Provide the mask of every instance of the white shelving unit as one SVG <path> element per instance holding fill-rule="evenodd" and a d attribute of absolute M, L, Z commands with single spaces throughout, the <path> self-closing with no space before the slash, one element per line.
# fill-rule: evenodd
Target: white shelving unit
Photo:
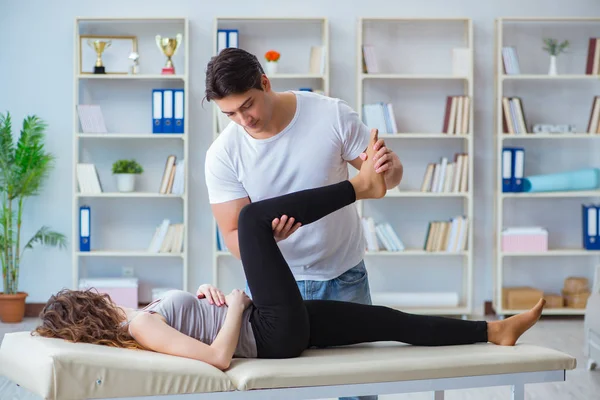
<path fill-rule="evenodd" d="M 502 288 L 514 286 L 532 286 L 548 294 L 560 294 L 564 279 L 571 276 L 585 276 L 592 282 L 593 268 L 598 262 L 600 253 L 583 249 L 581 203 L 600 202 L 600 190 L 544 192 L 502 192 L 502 148 L 509 146 L 523 147 L 525 151 L 524 177 L 598 166 L 600 134 L 586 134 L 593 99 L 600 88 L 600 75 L 585 75 L 589 38 L 598 36 L 600 18 L 569 18 L 516 17 L 496 19 L 494 63 L 495 85 L 494 135 L 495 139 L 494 210 L 494 285 L 493 308 L 500 318 L 524 311 L 505 307 Z M 504 252 L 502 248 L 502 231 L 509 226 L 543 226 L 549 230 L 549 250 L 540 252 Z M 522 97 L 527 133 L 508 134 L 504 132 L 502 98 L 513 96 Z M 568 52 L 557 57 L 558 75 L 549 75 L 549 55 L 543 51 L 543 38 L 571 41 Z M 560 124 L 576 124 L 577 133 L 533 133 L 532 126 L 537 123 Z M 504 72 L 502 50 L 507 45 L 515 48 L 520 70 L 518 74 Z M 563 307 L 543 309 L 545 315 L 584 315 L 585 309 Z"/>
<path fill-rule="evenodd" d="M 384 301 L 378 303 L 421 314 L 460 315 L 464 318 L 472 312 L 473 260 L 472 242 L 473 194 L 473 32 L 472 21 L 467 18 L 384 18 L 360 18 L 358 22 L 356 55 L 357 75 L 357 110 L 364 122 L 364 105 L 381 102 L 393 104 L 398 132 L 378 134 L 390 148 L 398 154 L 404 165 L 404 177 L 399 187 L 388 191 L 384 199 L 358 202 L 359 215 L 374 218 L 376 223 L 389 222 L 406 246 L 404 251 L 389 251 L 367 252 L 366 265 L 370 275 L 371 290 L 374 300 L 378 293 L 429 292 L 459 292 L 459 304 L 455 307 L 407 307 Z M 437 162 L 444 156 L 452 162 L 452 153 L 468 153 L 468 188 L 466 192 L 421 192 L 421 184 L 427 164 Z M 459 215 L 466 216 L 468 223 L 467 250 L 458 252 L 426 251 L 424 246 L 429 220 L 446 220 Z M 443 132 L 446 96 L 463 95 L 470 97 L 469 126 L 466 134 L 448 134 Z M 453 69 L 453 48 L 463 48 L 467 51 L 466 74 L 456 74 Z M 376 72 L 364 71 L 363 44 L 372 46 L 378 67 Z M 430 276 L 437 273 L 449 274 L 448 284 L 428 286 Z M 418 206 L 418 214 L 405 209 Z M 452 211 L 446 211 L 444 205 L 450 203 Z"/>
<path fill-rule="evenodd" d="M 188 290 L 188 189 L 189 81 L 189 28 L 187 18 L 81 18 L 75 20 L 74 34 L 73 117 L 72 214 L 73 219 L 72 288 L 78 288 L 80 278 L 113 277 L 123 275 L 126 266 L 140 280 L 140 302 L 149 301 L 151 288 L 164 285 Z M 138 74 L 118 74 L 111 70 L 111 62 L 128 63 L 126 54 L 112 46 L 105 50 L 103 58 L 107 74 L 94 74 L 80 73 L 80 38 L 89 34 L 115 38 L 126 36 L 135 36 L 137 51 L 140 55 L 140 70 Z M 152 134 L 152 88 L 184 89 L 184 134 Z M 170 218 L 172 223 L 183 223 L 183 252 L 167 253 L 152 253 L 147 250 L 155 230 L 164 218 Z M 144 169 L 144 173 L 137 178 L 135 192 L 118 192 L 111 169 L 112 163 L 120 159 L 136 159 Z M 160 194 L 159 190 L 166 159 L 169 154 L 176 154 L 178 160 L 184 159 L 184 194 Z M 82 133 L 77 108 L 78 104 L 100 104 L 108 133 Z M 178 33 L 183 34 L 183 42 L 173 58 L 176 75 L 160 74 L 167 58 L 156 45 L 155 36 L 174 37 Z M 80 192 L 77 177 L 77 165 L 81 162 L 94 163 L 103 193 L 89 194 Z M 91 206 L 91 251 L 80 251 L 79 238 L 79 210 L 82 205 Z M 178 266 L 179 272 L 170 268 Z"/>
<path fill-rule="evenodd" d="M 293 90 L 310 87 L 314 90 L 319 90 L 328 96 L 330 88 L 329 65 L 329 26 L 327 18 L 293 17 L 218 17 L 214 19 L 213 34 L 213 55 L 217 55 L 217 33 L 219 29 L 237 29 L 239 36 L 239 47 L 255 54 L 262 64 L 274 90 L 278 91 Z M 245 280 L 240 261 L 229 252 L 220 250 L 217 241 L 217 226 L 216 221 L 213 217 L 213 285 L 225 290 L 244 287 Z M 324 74 L 309 73 L 309 63 L 311 46 L 324 46 Z M 264 54 L 270 50 L 276 50 L 281 53 L 280 64 L 277 74 L 271 75 L 266 72 Z M 217 138 L 221 130 L 219 126 L 219 118 L 223 121 L 229 120 L 219 116 L 220 112 L 218 106 L 213 104 L 213 139 Z"/>

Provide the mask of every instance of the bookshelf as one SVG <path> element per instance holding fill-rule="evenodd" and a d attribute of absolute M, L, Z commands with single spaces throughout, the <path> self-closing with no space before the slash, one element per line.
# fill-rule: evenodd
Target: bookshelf
<path fill-rule="evenodd" d="M 533 287 L 547 295 L 560 296 L 565 279 L 572 277 L 583 277 L 592 282 L 593 266 L 598 264 L 600 253 L 585 249 L 582 242 L 582 204 L 597 204 L 600 200 L 600 189 L 542 191 L 507 191 L 503 184 L 503 155 L 503 148 L 518 148 L 523 150 L 524 158 L 522 174 L 523 178 L 599 167 L 597 155 L 599 150 L 600 134 L 588 133 L 594 96 L 599 95 L 600 75 L 586 72 L 590 38 L 599 36 L 600 19 L 583 17 L 550 18 L 536 17 L 511 17 L 495 19 L 495 35 L 494 69 L 495 79 L 494 140 L 495 155 L 494 192 L 494 284 L 493 307 L 499 318 L 524 311 L 518 307 L 509 307 L 503 288 L 523 286 Z M 541 227 L 547 230 L 547 250 L 514 250 L 503 246 L 503 233 L 509 228 Z M 545 37 L 569 41 L 567 52 L 557 56 L 557 74 L 550 74 L 550 55 L 543 50 Z M 584 315 L 585 308 L 573 308 L 565 304 L 544 308 L 545 315 Z M 569 132 L 543 133 L 534 126 L 538 124 L 559 125 L 575 125 Z M 522 106 L 505 114 L 505 99 L 518 98 Z M 522 120 L 525 129 L 516 129 L 505 125 L 512 118 Z M 513 52 L 502 52 L 506 48 L 513 48 Z"/>
<path fill-rule="evenodd" d="M 388 222 L 404 245 L 403 249 L 391 251 L 378 239 L 378 249 L 368 247 L 365 260 L 369 273 L 373 302 L 420 314 L 458 315 L 465 319 L 472 311 L 473 259 L 472 241 L 473 191 L 473 100 L 473 28 L 471 18 L 358 18 L 356 62 L 357 88 L 357 111 L 367 126 L 379 128 L 379 137 L 385 140 L 386 146 L 397 153 L 404 165 L 404 177 L 399 187 L 389 190 L 384 199 L 360 201 L 357 205 L 361 217 L 372 218 L 375 224 Z M 462 228 L 448 228 L 445 238 L 441 238 L 437 247 L 427 248 L 427 239 L 430 235 L 430 221 L 449 221 L 455 217 L 464 217 Z M 423 183 L 428 166 L 433 164 L 430 179 L 443 168 L 441 164 L 444 158 L 458 170 L 449 187 Z M 431 304 L 421 301 L 423 294 L 442 297 L 452 295 L 453 302 Z M 459 108 L 457 99 L 455 119 L 451 117 L 452 96 L 467 96 Z M 415 303 L 395 303 L 393 298 L 414 295 Z M 466 154 L 464 165 L 459 167 L 456 154 Z M 458 232 L 464 232 L 461 245 L 451 239 L 459 237 Z M 431 275 L 448 277 L 431 282 Z M 384 104 L 383 112 L 373 105 Z"/>
<path fill-rule="evenodd" d="M 214 18 L 213 27 L 213 55 L 218 54 L 218 36 L 220 30 L 237 32 L 237 46 L 257 56 L 271 82 L 274 91 L 297 90 L 308 88 L 326 95 L 330 95 L 329 52 L 329 23 L 327 18 L 313 17 L 264 17 L 223 16 Z M 213 284 L 225 291 L 246 286 L 241 262 L 228 251 L 222 249 L 219 245 L 216 220 L 212 217 L 213 247 Z M 230 121 L 228 117 L 221 113 L 217 105 L 213 103 L 213 141 Z M 267 72 L 264 55 L 268 50 L 277 50 L 281 55 L 277 72 L 273 74 Z M 311 50 L 312 46 L 322 46 L 322 61 L 317 69 L 311 69 Z"/>
<path fill-rule="evenodd" d="M 189 78 L 189 27 L 187 18 L 115 18 L 77 17 L 74 29 L 73 110 L 72 218 L 72 288 L 77 289 L 81 278 L 138 277 L 138 299 L 140 303 L 148 303 L 152 290 L 174 288 L 188 290 L 188 188 Z M 183 90 L 182 96 L 173 94 L 175 101 L 183 100 L 183 128 L 181 133 L 153 133 L 153 89 Z M 135 159 L 145 171 L 136 178 L 134 191 L 120 191 L 112 171 L 113 162 L 121 159 Z M 166 63 L 166 57 L 156 44 L 155 36 L 174 37 L 181 32 L 183 40 L 172 59 L 176 72 L 170 76 L 160 72 Z M 154 236 L 165 219 L 172 225 L 178 225 L 179 237 L 169 250 L 149 251 Z M 84 128 L 78 107 L 84 104 L 99 105 L 105 129 L 92 130 Z M 89 70 L 94 67 L 95 53 L 86 42 L 91 35 L 113 41 L 101 55 L 107 74 L 95 74 Z M 80 209 L 83 205 L 90 207 L 90 251 L 80 248 Z M 161 192 L 168 156 L 174 154 L 183 167 L 172 175 L 173 182 L 166 192 Z M 128 57 L 132 50 L 139 53 L 139 70 L 134 75 L 130 69 L 132 62 Z M 96 173 L 84 175 L 77 169 L 80 163 L 93 164 Z M 85 190 L 81 183 L 90 179 L 100 184 L 97 190 Z M 93 62 L 89 66 L 90 52 Z"/>

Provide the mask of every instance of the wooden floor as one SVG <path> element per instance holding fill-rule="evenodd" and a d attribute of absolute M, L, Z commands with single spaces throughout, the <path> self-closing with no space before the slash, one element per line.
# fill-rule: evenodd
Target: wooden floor
<path fill-rule="evenodd" d="M 578 364 L 576 370 L 567 372 L 567 381 L 562 383 L 548 384 L 532 384 L 526 386 L 526 399 L 533 400 L 585 400 L 600 399 L 600 370 L 590 371 L 586 370 L 587 362 L 583 355 L 583 321 L 581 317 L 565 319 L 556 317 L 545 317 L 521 338 L 521 342 L 533 343 L 562 351 L 575 356 Z M 503 386 L 494 388 L 446 391 L 446 400 L 455 400 L 459 399 L 470 400 L 503 400 L 510 399 L 510 387 Z M 39 399 L 0 376 L 0 400 L 20 400 Z M 37 319 L 29 319 L 19 324 L 0 324 L 0 342 L 6 332 L 29 330 L 37 323 Z M 414 394 L 390 395 L 380 396 L 379 400 L 428 400 L 432 398 L 430 393 L 416 393 Z"/>

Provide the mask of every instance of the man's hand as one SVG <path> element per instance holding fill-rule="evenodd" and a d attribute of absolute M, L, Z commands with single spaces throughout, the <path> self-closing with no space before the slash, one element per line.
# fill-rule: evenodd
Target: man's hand
<path fill-rule="evenodd" d="M 227 306 L 230 307 L 234 307 L 239 306 L 244 311 L 252 302 L 252 301 L 243 290 L 235 289 L 225 297 Z"/>
<path fill-rule="evenodd" d="M 198 289 L 196 294 L 198 298 L 207 298 L 210 304 L 214 304 L 218 306 L 222 306 L 226 303 L 225 294 L 217 288 L 209 284 L 202 284 Z"/>
<path fill-rule="evenodd" d="M 280 218 L 276 218 L 272 221 L 272 225 L 275 237 L 277 242 L 281 241 L 288 238 L 292 234 L 301 226 L 301 223 L 294 224 L 295 220 L 293 217 L 289 217 L 286 215 L 284 215 Z"/>
<path fill-rule="evenodd" d="M 390 189 L 399 185 L 403 174 L 403 168 L 401 163 L 397 154 L 385 146 L 385 143 L 383 139 L 378 139 L 378 141 L 373 145 L 376 152 L 373 157 L 374 161 L 374 167 L 377 173 L 383 173 L 387 188 Z M 366 160 L 366 153 L 364 152 L 359 156 L 363 161 Z M 370 131 L 373 132 L 375 128 Z"/>

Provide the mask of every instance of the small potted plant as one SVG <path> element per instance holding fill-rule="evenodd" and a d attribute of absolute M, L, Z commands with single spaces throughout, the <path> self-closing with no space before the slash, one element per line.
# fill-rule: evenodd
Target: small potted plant
<path fill-rule="evenodd" d="M 543 40 L 546 46 L 542 49 L 546 51 L 550 54 L 550 65 L 548 75 L 557 75 L 556 58 L 560 53 L 565 52 L 569 44 L 568 39 L 560 43 L 555 39 L 547 38 Z"/>
<path fill-rule="evenodd" d="M 265 53 L 265 58 L 267 62 L 266 65 L 267 74 L 271 75 L 276 73 L 277 72 L 278 62 L 280 58 L 280 53 L 274 50 L 270 50 Z"/>
<path fill-rule="evenodd" d="M 112 173 L 116 176 L 117 182 L 117 187 L 119 192 L 133 192 L 135 185 L 135 181 L 136 175 L 143 173 L 143 169 L 141 165 L 134 160 L 127 160 L 123 159 L 115 162 L 112 167 Z"/>
<path fill-rule="evenodd" d="M 50 172 L 53 168 L 55 157 L 44 149 L 46 123 L 35 115 L 27 116 L 23 121 L 20 134 L 15 143 L 13 140 L 11 114 L 0 114 L 0 196 L 1 200 L 0 219 L 0 253 L 2 269 L 2 292 L 0 292 L 0 321 L 7 323 L 17 323 L 22 321 L 25 313 L 25 299 L 29 294 L 18 289 L 20 269 L 25 251 L 39 245 L 50 247 L 66 248 L 67 240 L 64 234 L 53 231 L 48 226 L 42 226 L 26 241 L 21 241 L 23 208 L 28 198 L 39 195 Z"/>

